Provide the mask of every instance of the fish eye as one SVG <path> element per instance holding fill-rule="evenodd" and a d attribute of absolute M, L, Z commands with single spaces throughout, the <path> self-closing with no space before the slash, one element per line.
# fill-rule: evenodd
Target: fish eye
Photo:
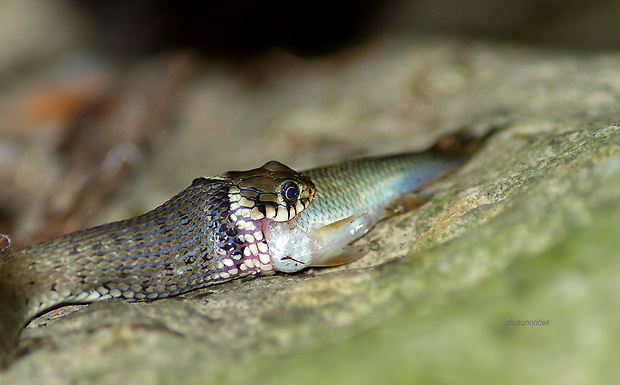
<path fill-rule="evenodd" d="M 296 183 L 291 181 L 286 181 L 288 182 L 283 183 L 281 187 L 281 195 L 285 202 L 291 204 L 297 201 L 300 193 L 299 188 Z"/>

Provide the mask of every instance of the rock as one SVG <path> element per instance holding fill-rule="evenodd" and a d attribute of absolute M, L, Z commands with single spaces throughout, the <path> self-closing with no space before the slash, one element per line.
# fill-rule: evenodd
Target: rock
<path fill-rule="evenodd" d="M 200 383 L 207 382 L 298 383 L 460 382 L 469 377 L 490 382 L 598 383 L 619 378 L 612 365 L 618 336 L 617 282 L 620 214 L 620 134 L 618 102 L 620 98 L 620 55 L 582 55 L 455 40 L 385 38 L 338 57 L 300 62 L 281 73 L 271 75 L 257 88 L 219 67 L 207 65 L 186 96 L 167 149 L 143 172 L 111 212 L 129 211 L 150 190 L 149 202 L 174 194 L 197 176 L 253 167 L 274 157 L 295 168 L 309 167 L 353 156 L 424 148 L 446 133 L 466 129 L 482 133 L 499 126 L 500 130 L 462 170 L 435 185 L 435 197 L 418 210 L 383 221 L 362 241 L 372 249 L 367 256 L 349 266 L 306 273 L 235 281 L 152 303 L 107 302 L 63 308 L 35 319 L 21 336 L 20 357 L 0 378 L 1 383 L 19 384 L 36 383 Z M 536 325 L 518 325 L 522 321 L 533 321 Z"/>

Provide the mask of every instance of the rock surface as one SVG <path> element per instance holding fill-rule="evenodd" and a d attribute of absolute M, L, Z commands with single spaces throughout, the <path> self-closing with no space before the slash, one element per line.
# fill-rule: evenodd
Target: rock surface
<path fill-rule="evenodd" d="M 292 63 L 257 86 L 214 63 L 204 63 L 185 96 L 166 146 L 99 220 L 113 219 L 154 207 L 201 175 L 213 175 L 231 169 L 248 169 L 273 158 L 298 169 L 362 155 L 421 149 L 446 133 L 466 129 L 481 133 L 500 127 L 484 149 L 456 174 L 438 183 L 435 197 L 419 210 L 381 222 L 363 241 L 370 246 L 370 254 L 349 266 L 298 274 L 234 281 L 154 303 L 108 302 L 62 308 L 34 320 L 21 336 L 19 359 L 0 376 L 0 384 L 100 384 L 297 383 L 437 383 L 476 378 L 478 383 L 599 383 L 620 381 L 614 360 L 620 334 L 618 296 L 620 196 L 620 55 L 583 55 L 456 40 L 385 38 L 336 57 Z M 546 326 L 517 326 L 506 323 L 524 320 L 550 322 Z"/>

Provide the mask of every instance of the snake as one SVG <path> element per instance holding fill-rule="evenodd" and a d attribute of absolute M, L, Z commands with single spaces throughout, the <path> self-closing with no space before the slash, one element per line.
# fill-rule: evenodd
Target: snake
<path fill-rule="evenodd" d="M 246 171 L 230 171 L 217 176 L 196 178 L 191 185 L 158 207 L 142 215 L 82 230 L 14 250 L 7 246 L 0 254 L 0 360 L 7 363 L 22 328 L 36 316 L 63 305 L 119 298 L 134 301 L 147 301 L 178 295 L 192 290 L 246 276 L 293 273 L 309 267 L 340 265 L 361 257 L 361 252 L 352 245 L 386 215 L 386 207 L 408 193 L 414 192 L 463 163 L 466 157 L 456 152 L 445 151 L 436 146 L 427 151 L 361 158 L 298 172 L 276 161 L 271 161 L 258 168 Z"/>

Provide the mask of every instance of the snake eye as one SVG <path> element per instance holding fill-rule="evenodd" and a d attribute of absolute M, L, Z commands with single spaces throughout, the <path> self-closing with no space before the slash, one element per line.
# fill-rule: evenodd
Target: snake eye
<path fill-rule="evenodd" d="M 291 181 L 286 181 L 288 182 L 283 183 L 281 189 L 281 195 L 285 202 L 291 204 L 297 201 L 300 193 L 299 188 L 296 183 Z"/>

